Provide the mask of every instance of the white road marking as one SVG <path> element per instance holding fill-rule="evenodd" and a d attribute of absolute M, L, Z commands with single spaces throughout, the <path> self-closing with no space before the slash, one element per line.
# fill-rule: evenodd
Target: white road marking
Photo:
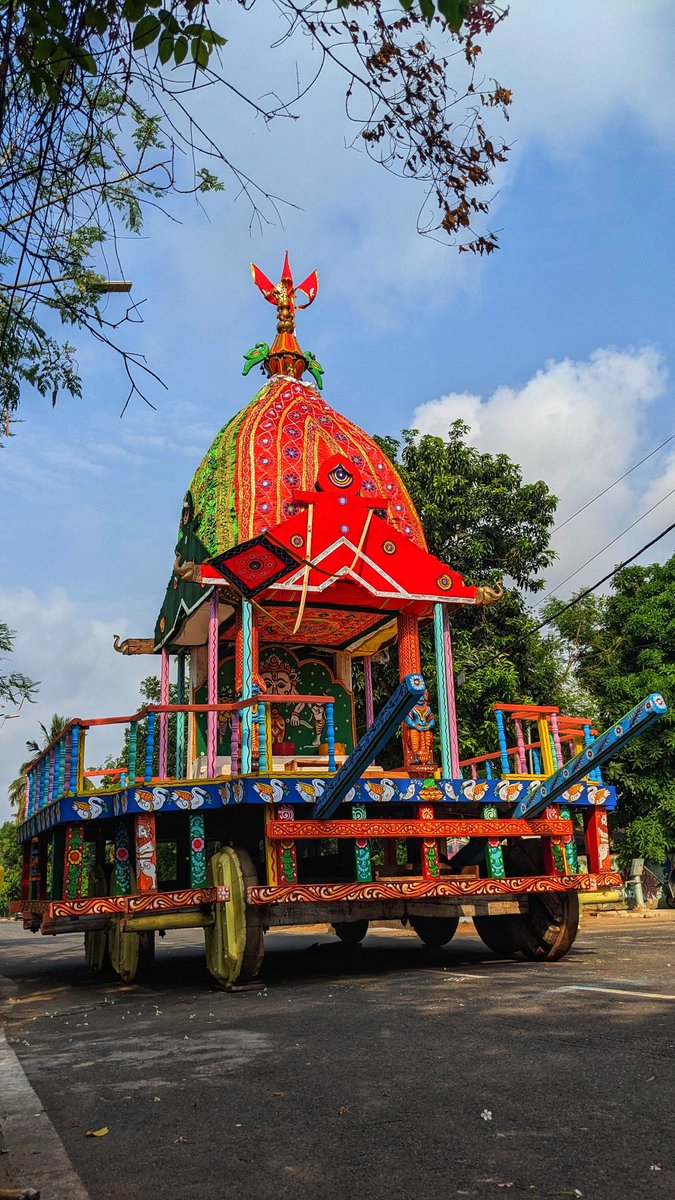
<path fill-rule="evenodd" d="M 647 992 L 639 992 L 609 987 L 605 987 L 590 985 L 568 985 L 559 988 L 549 989 L 553 993 L 558 993 L 584 991 L 597 992 L 611 995 L 628 996 L 634 999 L 654 999 L 675 1001 L 675 995 Z"/>

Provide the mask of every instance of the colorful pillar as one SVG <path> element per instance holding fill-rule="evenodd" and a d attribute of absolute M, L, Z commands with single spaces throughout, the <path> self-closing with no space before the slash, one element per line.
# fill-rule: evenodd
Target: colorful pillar
<path fill-rule="evenodd" d="M 194 888 L 205 887 L 207 880 L 206 849 L 205 818 L 203 813 L 191 813 L 189 819 L 190 851 L 190 886 Z"/>
<path fill-rule="evenodd" d="M 574 830 L 571 835 L 566 835 L 563 839 L 563 850 L 565 855 L 567 872 L 576 875 L 579 871 L 579 864 Z M 574 820 L 570 808 L 565 805 L 559 809 L 559 814 L 561 818 Z"/>
<path fill-rule="evenodd" d="M 503 851 L 500 838 L 488 838 L 486 849 L 486 862 L 489 878 L 504 878 L 506 874 Z M 482 819 L 498 819 L 499 815 L 497 807 L 491 804 L 483 805 L 481 812 Z"/>
<path fill-rule="evenodd" d="M 131 891 L 131 883 L 129 837 L 129 831 L 126 818 L 119 818 L 115 826 L 115 851 L 113 885 L 113 895 L 129 895 Z"/>
<path fill-rule="evenodd" d="M 501 763 L 503 773 L 506 774 L 510 773 L 510 762 L 508 752 L 508 742 L 506 736 L 506 732 L 503 711 L 496 707 L 495 712 L 500 749 Z"/>
<path fill-rule="evenodd" d="M 59 900 L 63 898 L 64 867 L 66 832 L 66 826 L 58 825 L 53 830 L 51 839 L 52 863 L 50 894 L 50 900 Z"/>
<path fill-rule="evenodd" d="M 179 712 L 176 717 L 175 775 L 177 779 L 183 779 L 186 774 L 186 716 L 185 712 Z M 182 706 L 186 701 L 186 662 L 185 651 L 180 651 L 177 657 L 177 703 Z"/>
<path fill-rule="evenodd" d="M 436 840 L 425 838 L 421 844 L 421 850 L 422 872 L 425 879 L 430 879 L 438 877 L 440 873 L 438 854 L 438 845 Z M 431 805 L 420 805 L 417 811 L 418 820 L 434 820 L 434 810 Z"/>
<path fill-rule="evenodd" d="M 127 775 L 127 783 L 129 787 L 135 787 L 137 775 L 138 730 L 138 724 L 137 720 L 131 720 L 129 730 L 129 757 Z"/>
<path fill-rule="evenodd" d="M 159 760 L 158 773 L 161 780 L 166 780 L 168 771 L 168 745 L 169 713 L 161 713 L 159 724 Z M 170 655 L 168 649 L 161 649 L 161 668 L 160 701 L 161 705 L 168 705 L 170 693 Z"/>
<path fill-rule="evenodd" d="M 218 626 L 219 622 L 218 613 L 218 591 L 215 587 L 211 592 L 209 614 L 208 637 L 207 690 L 207 704 L 218 704 Z M 217 759 L 218 715 L 216 711 L 210 711 L 207 715 L 207 778 L 214 778 L 216 773 Z"/>
<path fill-rule="evenodd" d="M 439 727 L 441 750 L 442 772 L 444 778 L 460 778 L 459 752 L 451 629 L 448 606 L 439 602 L 434 607 L 434 629 L 437 670 L 437 678 Z"/>
<path fill-rule="evenodd" d="M 147 719 L 146 741 L 145 754 L 145 774 L 144 778 L 146 783 L 151 783 L 153 776 L 153 765 L 156 723 L 156 712 L 149 712 Z"/>
<path fill-rule="evenodd" d="M 556 768 L 562 767 L 563 763 L 563 755 L 559 729 L 557 713 L 550 713 L 550 720 L 554 752 L 554 756 L 556 760 Z"/>
<path fill-rule="evenodd" d="M 419 624 L 417 616 L 411 613 L 401 612 L 397 618 L 399 677 L 402 681 L 408 674 L 421 674 L 421 657 L 419 637 Z M 403 740 L 404 764 L 407 768 L 411 766 L 412 754 L 404 734 Z"/>
<path fill-rule="evenodd" d="M 584 810 L 584 822 L 589 874 L 611 870 L 611 858 L 607 811 L 602 808 L 595 808 L 591 810 Z"/>
<path fill-rule="evenodd" d="M 521 774 L 527 774 L 527 760 L 525 746 L 525 742 L 523 730 L 523 723 L 521 718 L 514 718 L 514 723 L 516 731 L 518 762 L 518 769 Z"/>
<path fill-rule="evenodd" d="M 69 785 L 69 790 L 73 793 L 77 793 L 79 785 L 80 759 L 80 727 L 76 725 L 72 727 L 71 738 L 70 778 Z"/>
<path fill-rule="evenodd" d="M 135 851 L 137 882 L 138 892 L 157 892 L 157 858 L 156 835 L 156 819 L 154 813 L 141 813 L 136 815 L 134 819 L 135 829 Z"/>
<path fill-rule="evenodd" d="M 31 900 L 46 900 L 47 852 L 47 841 L 45 837 L 40 838 L 36 837 L 31 840 L 30 847 L 29 888 L 29 896 Z"/>
<path fill-rule="evenodd" d="M 240 613 L 240 636 L 237 640 L 240 656 L 240 664 L 235 663 L 235 674 L 239 676 L 239 666 L 241 681 L 240 698 L 245 699 L 253 695 L 254 669 L 254 639 L 253 608 L 251 602 L 242 598 Z M 239 750 L 242 775 L 252 771 L 253 736 L 253 714 L 250 706 L 242 710 L 240 721 L 240 743 Z"/>
<path fill-rule="evenodd" d="M 67 825 L 66 830 L 64 861 L 63 888 L 63 898 L 68 900 L 76 898 L 82 894 L 84 835 L 84 826 L 82 822 Z"/>
<path fill-rule="evenodd" d="M 369 839 L 356 837 L 354 844 L 355 866 L 356 881 L 369 883 L 373 880 L 372 861 Z M 354 820 L 367 820 L 367 812 L 365 804 L 353 804 L 351 808 L 351 815 Z"/>

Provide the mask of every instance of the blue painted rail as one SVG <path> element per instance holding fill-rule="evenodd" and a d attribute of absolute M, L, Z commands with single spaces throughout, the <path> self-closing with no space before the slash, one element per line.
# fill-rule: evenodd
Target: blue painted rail
<path fill-rule="evenodd" d="M 340 769 L 327 785 L 314 810 L 314 819 L 330 819 L 349 791 L 360 778 L 364 770 L 372 763 L 373 759 L 392 737 L 405 716 L 423 699 L 426 689 L 426 685 L 421 675 L 411 674 L 406 676 L 380 711 L 374 722 L 359 741 Z"/>
<path fill-rule="evenodd" d="M 514 818 L 534 817 L 548 805 L 558 800 L 568 788 L 582 780 L 618 754 L 626 745 L 643 733 L 668 711 L 668 706 L 660 693 L 653 693 L 629 712 L 618 722 L 599 736 L 547 780 L 518 803 L 513 812 Z"/>

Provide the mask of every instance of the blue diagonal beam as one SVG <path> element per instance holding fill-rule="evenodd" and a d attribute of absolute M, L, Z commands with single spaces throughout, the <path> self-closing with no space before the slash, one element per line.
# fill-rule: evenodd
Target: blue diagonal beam
<path fill-rule="evenodd" d="M 534 817 L 549 804 L 558 800 L 567 789 L 587 776 L 591 770 L 596 769 L 614 757 L 635 738 L 643 733 L 668 711 L 668 706 L 660 693 L 653 693 L 629 712 L 618 722 L 603 733 L 535 790 L 518 803 L 513 813 L 514 817 Z"/>
<path fill-rule="evenodd" d="M 405 677 L 378 714 L 374 722 L 361 738 L 336 775 L 330 780 L 314 810 L 314 819 L 328 819 L 333 815 L 350 789 L 360 778 L 363 772 L 394 734 L 403 719 L 424 696 L 426 685 L 421 675 L 411 674 Z"/>

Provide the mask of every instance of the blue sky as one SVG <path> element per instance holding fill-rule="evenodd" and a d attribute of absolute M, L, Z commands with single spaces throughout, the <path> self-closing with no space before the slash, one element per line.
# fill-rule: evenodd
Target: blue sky
<path fill-rule="evenodd" d="M 201 117 L 248 172 L 300 208 L 283 208 L 283 222 L 249 230 L 251 210 L 227 178 L 225 192 L 206 198 L 205 212 L 186 199 L 174 210 L 181 224 L 152 215 L 142 240 L 127 242 L 124 267 L 137 301 L 146 297 L 144 324 L 130 328 L 126 344 L 144 354 L 169 386 L 150 390 L 156 412 L 135 400 L 120 421 L 126 382 L 116 363 L 89 343 L 77 343 L 86 392 L 83 401 L 27 399 L 16 437 L 0 453 L 0 489 L 6 513 L 0 571 L 0 616 L 17 631 L 14 666 L 42 682 L 37 702 L 0 726 L 0 818 L 5 814 L 4 787 L 25 755 L 25 742 L 54 711 L 84 717 L 132 711 L 149 659 L 124 659 L 111 650 L 112 634 L 149 636 L 171 569 L 181 499 L 197 463 L 223 423 L 252 397 L 259 377 L 241 378 L 242 354 L 258 340 L 272 337 L 274 313 L 249 281 L 250 258 L 276 279 L 287 246 L 298 279 L 317 266 L 322 282 L 318 301 L 299 321 L 300 341 L 325 365 L 325 397 L 372 432 L 396 434 L 405 425 L 442 433 L 453 418 L 464 416 L 480 449 L 511 454 L 529 479 L 544 478 L 559 496 L 561 522 L 675 430 L 672 273 L 675 184 L 675 12 L 669 0 L 573 0 L 516 0 L 508 19 L 485 43 L 483 69 L 515 92 L 506 137 L 514 149 L 500 175 L 491 223 L 501 231 L 502 250 L 481 262 L 416 236 L 415 217 L 423 196 L 414 185 L 394 180 L 345 143 L 352 134 L 342 115 L 342 82 L 328 71 L 300 110 L 300 120 L 264 126 L 230 98 L 199 100 Z M 559 556 L 545 583 L 560 596 L 593 581 L 672 522 L 675 481 L 675 441 L 554 537 Z M 280 30 L 269 23 L 272 6 L 260 3 L 248 14 L 232 4 L 221 5 L 225 72 L 257 94 L 291 84 L 297 59 L 301 75 L 312 68 L 305 41 L 268 50 Z M 654 504 L 654 511 L 561 589 L 557 584 Z M 661 560 L 675 551 L 672 534 L 652 552 Z M 111 316 L 124 301 L 110 297 Z M 115 747 L 101 738 L 100 755 Z"/>

